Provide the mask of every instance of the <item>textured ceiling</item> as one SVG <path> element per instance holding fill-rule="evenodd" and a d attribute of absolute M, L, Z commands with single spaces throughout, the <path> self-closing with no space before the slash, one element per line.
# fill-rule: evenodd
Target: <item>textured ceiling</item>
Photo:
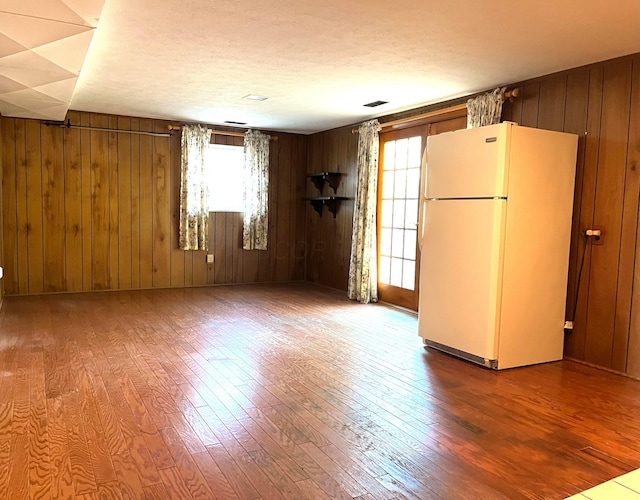
<path fill-rule="evenodd" d="M 456 97 L 545 74 L 640 51 L 640 0 L 537 0 L 517 3 L 512 0 L 301 0 L 215 0 L 155 0 L 107 0 L 71 102 L 71 109 L 209 123 L 247 122 L 250 127 L 309 133 Z M 390 102 L 373 110 L 362 106 L 374 99 Z M 241 99 L 249 93 L 269 97 L 263 102 Z M 11 0 L 16 4 L 29 3 L 34 0 Z M 42 4 L 62 3 L 43 0 Z"/>
<path fill-rule="evenodd" d="M 103 4 L 105 0 L 0 0 L 0 114 L 9 116 L 60 120 L 64 119 Z"/>

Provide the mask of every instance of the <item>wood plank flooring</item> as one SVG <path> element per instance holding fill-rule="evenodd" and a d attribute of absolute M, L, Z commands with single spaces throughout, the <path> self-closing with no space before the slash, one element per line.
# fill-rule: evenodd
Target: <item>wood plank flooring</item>
<path fill-rule="evenodd" d="M 340 293 L 306 284 L 293 284 L 17 297 L 7 297 L 0 316 L 0 498 L 287 499 L 357 498 L 362 499 L 563 498 L 640 467 L 640 382 L 566 361 L 497 373 L 421 347 L 414 315 L 383 306 L 351 303 Z"/>

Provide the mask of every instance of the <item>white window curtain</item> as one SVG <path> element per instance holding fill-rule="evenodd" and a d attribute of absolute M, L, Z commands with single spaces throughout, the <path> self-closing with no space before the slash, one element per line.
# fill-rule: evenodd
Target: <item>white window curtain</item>
<path fill-rule="evenodd" d="M 476 97 L 467 101 L 467 128 L 473 128 L 500 123 L 501 115 L 502 111 L 503 97 L 506 87 L 501 88 L 497 88 L 493 91 Z"/>
<path fill-rule="evenodd" d="M 208 250 L 208 192 L 205 165 L 205 157 L 210 141 L 211 132 L 207 127 L 200 125 L 187 125 L 182 128 L 181 149 L 181 181 L 180 204 L 179 239 L 179 248 L 183 250 Z"/>
<path fill-rule="evenodd" d="M 377 279 L 376 220 L 378 173 L 379 139 L 380 123 L 376 120 L 371 120 L 362 124 L 359 128 L 358 139 L 358 153 L 357 157 L 358 177 L 353 219 L 353 229 L 348 284 L 348 297 L 361 303 L 378 302 Z"/>
<path fill-rule="evenodd" d="M 244 142 L 244 213 L 243 236 L 243 249 L 248 250 L 266 250 L 268 237 L 268 199 L 269 177 L 269 150 L 270 136 L 254 130 L 250 130 L 245 133 Z"/>

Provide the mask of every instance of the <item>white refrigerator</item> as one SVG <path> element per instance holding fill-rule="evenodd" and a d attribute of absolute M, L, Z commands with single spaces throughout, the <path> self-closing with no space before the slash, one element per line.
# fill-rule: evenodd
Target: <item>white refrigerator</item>
<path fill-rule="evenodd" d="M 570 240 L 577 147 L 577 135 L 523 127 L 510 122 L 495 125 L 440 134 L 428 138 L 422 194 L 422 222 L 419 308 L 419 333 L 425 345 L 495 369 L 502 369 L 562 359 Z"/>

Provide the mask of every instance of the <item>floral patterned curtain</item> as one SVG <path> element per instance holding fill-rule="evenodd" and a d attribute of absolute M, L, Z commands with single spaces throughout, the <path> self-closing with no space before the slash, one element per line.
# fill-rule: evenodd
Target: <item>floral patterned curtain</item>
<path fill-rule="evenodd" d="M 378 175 L 379 137 L 380 126 L 378 120 L 371 120 L 362 124 L 359 128 L 358 153 L 357 157 L 358 175 L 353 221 L 353 227 L 348 286 L 348 297 L 361 303 L 378 302 L 377 285 L 376 215 Z"/>
<path fill-rule="evenodd" d="M 266 250 L 268 235 L 268 198 L 269 176 L 269 150 L 270 136 L 254 130 L 250 130 L 245 133 L 244 144 L 244 209 L 243 246 L 244 250 Z"/>
<path fill-rule="evenodd" d="M 179 238 L 179 248 L 183 250 L 208 250 L 208 192 L 205 171 L 205 156 L 210 140 L 211 133 L 207 127 L 200 125 L 187 125 L 182 128 L 181 149 L 181 180 L 180 203 Z"/>
<path fill-rule="evenodd" d="M 501 118 L 503 99 L 503 95 L 507 87 L 502 88 L 497 88 L 493 91 L 467 101 L 467 128 L 472 128 L 495 124 L 499 123 Z"/>

